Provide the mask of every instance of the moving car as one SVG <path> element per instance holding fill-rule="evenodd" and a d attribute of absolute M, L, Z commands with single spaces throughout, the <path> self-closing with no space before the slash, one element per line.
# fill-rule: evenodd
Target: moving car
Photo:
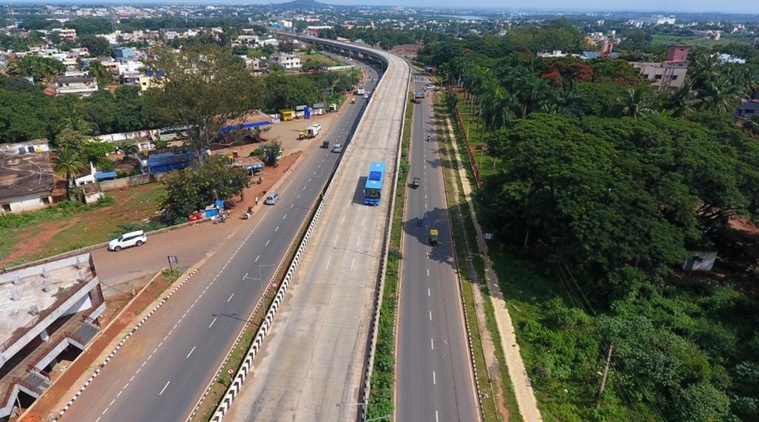
<path fill-rule="evenodd" d="M 268 194 L 264 202 L 267 205 L 273 205 L 277 203 L 280 198 L 279 194 L 277 193 L 271 193 L 269 194 Z"/>
<path fill-rule="evenodd" d="M 114 251 L 118 252 L 125 248 L 136 246 L 140 246 L 144 244 L 147 240 L 144 231 L 140 230 L 123 234 L 122 236 L 109 242 L 108 249 Z"/>
<path fill-rule="evenodd" d="M 363 97 L 364 99 L 368 99 L 368 94 L 364 94 Z"/>
<path fill-rule="evenodd" d="M 420 185 L 421 181 L 420 177 L 414 177 L 412 181 L 412 185 L 414 189 L 418 188 Z"/>
<path fill-rule="evenodd" d="M 341 144 L 335 144 L 333 148 L 332 147 L 332 152 L 335 153 L 341 153 L 343 150 L 343 145 Z"/>

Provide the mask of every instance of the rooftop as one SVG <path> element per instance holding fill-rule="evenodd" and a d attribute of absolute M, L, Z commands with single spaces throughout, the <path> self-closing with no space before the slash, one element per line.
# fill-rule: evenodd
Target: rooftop
<path fill-rule="evenodd" d="M 54 309 L 58 300 L 65 300 L 95 276 L 90 254 L 83 254 L 75 257 L 24 268 L 0 274 L 0 289 L 4 294 L 0 295 L 0 341 L 3 345 L 11 340 L 16 330 L 29 326 L 41 319 L 39 315 L 46 315 L 46 311 Z"/>
<path fill-rule="evenodd" d="M 0 200 L 19 196 L 52 192 L 54 185 L 54 177 L 50 159 L 50 153 L 46 140 L 21 144 L 8 144 L 0 147 Z"/>

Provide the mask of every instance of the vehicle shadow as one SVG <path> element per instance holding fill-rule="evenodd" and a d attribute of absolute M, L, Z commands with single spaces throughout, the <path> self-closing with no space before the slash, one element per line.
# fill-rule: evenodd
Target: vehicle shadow
<path fill-rule="evenodd" d="M 428 258 L 439 262 L 449 264 L 451 268 L 455 268 L 455 263 L 453 255 L 453 246 L 448 219 L 447 209 L 436 208 L 423 214 L 423 219 L 420 225 L 418 215 L 409 215 L 403 225 L 403 230 L 408 237 L 417 243 L 417 246 L 409 242 L 404 242 L 404 249 L 413 248 L 421 246 Z M 430 244 L 429 234 L 431 229 L 438 229 L 438 240 L 435 246 Z"/>
<path fill-rule="evenodd" d="M 356 188 L 354 194 L 352 203 L 355 205 L 363 205 L 363 192 L 365 184 L 366 184 L 367 176 L 361 176 L 358 180 Z"/>

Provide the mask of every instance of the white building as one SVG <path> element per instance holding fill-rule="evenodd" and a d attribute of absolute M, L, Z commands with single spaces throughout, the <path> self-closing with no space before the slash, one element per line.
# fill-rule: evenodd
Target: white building
<path fill-rule="evenodd" d="M 300 56 L 294 54 L 284 53 L 278 53 L 270 56 L 270 61 L 274 62 L 279 64 L 288 70 L 299 70 L 301 67 L 301 63 Z"/>

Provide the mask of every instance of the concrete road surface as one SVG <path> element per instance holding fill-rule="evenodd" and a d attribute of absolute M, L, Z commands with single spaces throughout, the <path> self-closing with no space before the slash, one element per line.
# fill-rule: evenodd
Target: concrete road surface
<path fill-rule="evenodd" d="M 422 422 L 464 421 L 471 422 L 480 420 L 480 415 L 466 334 L 459 288 L 453 258 L 453 247 L 449 227 L 448 213 L 444 191 L 442 170 L 429 98 L 415 106 L 412 133 L 410 183 L 414 176 L 422 178 L 419 188 L 408 190 L 405 216 L 397 342 L 396 420 Z M 428 241 L 429 229 L 439 230 L 439 245 L 431 246 Z M 421 75 L 415 74 L 416 91 L 422 89 L 425 84 Z M 421 227 L 416 218 L 425 215 Z M 427 136 L 431 136 L 431 141 L 426 141 Z"/>
<path fill-rule="evenodd" d="M 191 241 L 198 242 L 214 242 L 218 246 L 215 253 L 185 285 L 151 318 L 133 335 L 74 404 L 63 416 L 62 421 L 114 422 L 157 421 L 184 421 L 215 373 L 262 293 L 337 161 L 339 155 L 320 149 L 307 157 L 277 191 L 282 196 L 279 202 L 258 212 L 250 222 L 250 228 L 239 230 L 229 238 L 215 238 L 212 231 L 204 231 L 205 235 Z M 329 139 L 345 141 L 359 116 L 360 106 L 343 114 L 329 133 Z M 129 262 L 128 251 L 107 256 L 112 260 L 121 260 L 125 271 L 139 270 L 139 263 Z M 143 248 L 157 247 L 158 259 L 165 260 L 166 250 L 162 250 L 154 237 Z"/>
<path fill-rule="evenodd" d="M 373 297 L 377 287 L 380 258 L 394 172 L 409 73 L 408 64 L 397 57 L 390 56 L 391 63 L 379 87 L 375 90 L 363 121 L 346 156 L 342 173 L 297 272 L 271 331 L 254 363 L 254 368 L 224 420 L 236 422 L 269 421 L 355 421 L 362 407 L 358 402 L 368 343 Z M 386 162 L 386 174 L 380 206 L 373 207 L 363 205 L 362 189 L 371 161 Z"/>

